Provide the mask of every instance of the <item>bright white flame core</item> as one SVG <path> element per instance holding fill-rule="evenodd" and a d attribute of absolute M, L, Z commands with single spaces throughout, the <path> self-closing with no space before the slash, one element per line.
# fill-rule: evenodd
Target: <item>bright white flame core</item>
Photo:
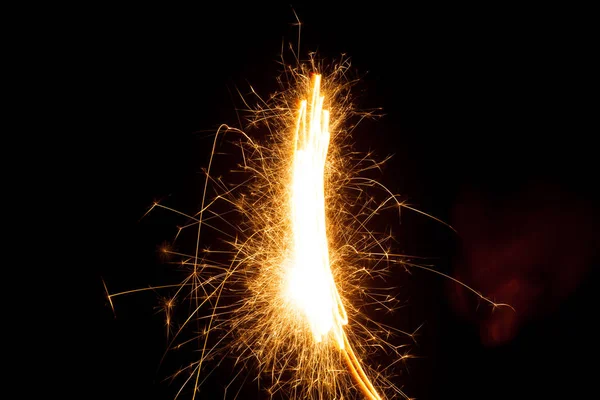
<path fill-rule="evenodd" d="M 328 110 L 323 110 L 324 96 L 320 95 L 321 75 L 314 75 L 310 105 L 305 99 L 301 102 L 296 126 L 291 197 L 291 208 L 293 239 L 293 252 L 292 261 L 287 274 L 286 296 L 297 306 L 308 320 L 312 332 L 316 341 L 320 342 L 332 331 L 340 349 L 345 349 L 343 326 L 348 323 L 347 315 L 336 287 L 330 268 L 326 227 L 324 185 L 325 162 L 330 139 Z"/>

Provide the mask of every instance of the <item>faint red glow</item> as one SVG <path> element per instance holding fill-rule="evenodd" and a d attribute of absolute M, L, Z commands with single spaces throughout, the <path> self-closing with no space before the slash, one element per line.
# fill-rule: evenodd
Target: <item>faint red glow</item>
<path fill-rule="evenodd" d="M 501 198 L 480 192 L 464 192 L 457 202 L 454 211 L 453 224 L 460 234 L 462 247 L 455 265 L 456 278 L 487 294 L 493 300 L 511 304 L 517 311 L 503 310 L 479 315 L 473 298 L 459 286 L 452 286 L 450 295 L 454 308 L 464 316 L 479 324 L 481 339 L 485 345 L 497 345 L 508 342 L 515 337 L 522 325 L 532 318 L 544 316 L 551 312 L 577 288 L 591 265 L 593 256 L 599 242 L 594 233 L 595 219 L 594 209 L 591 203 L 572 193 L 553 185 L 536 185 Z"/>

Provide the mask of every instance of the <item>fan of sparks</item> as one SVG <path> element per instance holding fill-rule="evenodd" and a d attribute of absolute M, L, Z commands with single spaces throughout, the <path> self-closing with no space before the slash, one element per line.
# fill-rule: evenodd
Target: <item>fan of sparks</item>
<path fill-rule="evenodd" d="M 373 161 L 369 154 L 354 153 L 350 142 L 351 120 L 358 122 L 371 113 L 353 110 L 349 89 L 354 82 L 346 78 L 350 64 L 346 58 L 326 69 L 311 58 L 309 62 L 285 67 L 279 80 L 281 90 L 266 100 L 253 91 L 257 104 L 253 106 L 244 100 L 251 113 L 249 128 L 268 132 L 261 144 L 244 131 L 222 125 L 216 133 L 204 185 L 201 209 L 194 214 L 187 214 L 156 202 L 151 209 L 166 209 L 185 218 L 185 224 L 180 226 L 174 243 L 189 241 L 193 252 L 176 251 L 174 246 L 166 246 L 161 250 L 185 273 L 182 282 L 160 288 L 174 291 L 165 297 L 164 308 L 170 349 L 191 348 L 191 361 L 172 376 L 181 380 L 177 397 L 189 392 L 192 399 L 203 398 L 203 385 L 227 355 L 240 367 L 225 390 L 224 398 L 238 398 L 238 390 L 247 379 L 257 380 L 270 396 L 300 399 L 364 398 L 370 400 L 399 397 L 408 398 L 392 381 L 394 364 L 409 357 L 404 344 L 396 344 L 399 332 L 411 338 L 413 334 L 377 322 L 368 315 L 391 311 L 400 306 L 393 289 L 385 286 L 385 279 L 396 267 L 414 266 L 407 258 L 391 252 L 392 234 L 368 230 L 371 221 L 389 210 L 397 215 L 401 208 L 410 208 L 368 174 L 377 173 L 382 162 Z M 215 159 L 222 156 L 218 149 L 233 142 L 239 160 L 229 172 L 234 178 L 228 180 L 213 173 Z M 392 361 L 384 368 L 371 366 L 367 359 L 376 353 Z M 113 297 L 135 291 L 109 294 L 112 306 Z M 377 202 L 374 192 L 382 194 Z"/>

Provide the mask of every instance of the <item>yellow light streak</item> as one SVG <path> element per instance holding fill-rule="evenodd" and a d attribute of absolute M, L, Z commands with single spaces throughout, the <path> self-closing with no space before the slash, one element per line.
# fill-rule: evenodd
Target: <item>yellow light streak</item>
<path fill-rule="evenodd" d="M 362 368 L 348 341 L 343 326 L 348 324 L 348 316 L 334 281 L 330 266 L 325 212 L 324 169 L 330 139 L 329 126 L 329 111 L 323 109 L 324 96 L 320 95 L 321 75 L 313 75 L 313 86 L 310 103 L 305 100 L 301 101 L 296 129 L 291 196 L 291 209 L 293 233 L 293 256 L 288 274 L 287 295 L 303 312 L 308 321 L 315 340 L 320 343 L 330 332 L 344 355 L 350 370 L 360 388 L 369 399 L 381 399 Z"/>
<path fill-rule="evenodd" d="M 324 180 L 325 161 L 330 138 L 329 127 L 329 112 L 323 109 L 324 96 L 320 96 L 321 75 L 315 75 L 312 96 L 309 106 L 305 99 L 301 102 L 295 136 L 296 148 L 294 154 L 291 196 L 291 208 L 293 236 L 293 254 L 288 279 L 287 294 L 300 308 L 307 318 L 316 341 L 320 342 L 329 332 L 333 334 L 340 348 L 344 348 L 343 325 L 348 323 L 347 315 L 338 293 L 330 268 L 325 211 Z"/>

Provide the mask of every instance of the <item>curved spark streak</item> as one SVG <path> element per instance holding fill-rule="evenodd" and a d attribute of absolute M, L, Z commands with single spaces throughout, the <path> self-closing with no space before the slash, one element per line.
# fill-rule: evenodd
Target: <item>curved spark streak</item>
<path fill-rule="evenodd" d="M 301 101 L 296 125 L 291 194 L 291 209 L 293 240 L 293 255 L 287 275 L 286 296 L 307 320 L 316 342 L 321 342 L 331 333 L 343 354 L 352 375 L 365 395 L 370 400 L 382 399 L 365 373 L 349 342 L 343 327 L 348 324 L 348 316 L 331 273 L 326 226 L 324 183 L 325 162 L 330 141 L 329 122 L 329 111 L 323 109 L 324 99 L 320 92 L 321 75 L 314 75 L 310 104 L 305 100 Z"/>

